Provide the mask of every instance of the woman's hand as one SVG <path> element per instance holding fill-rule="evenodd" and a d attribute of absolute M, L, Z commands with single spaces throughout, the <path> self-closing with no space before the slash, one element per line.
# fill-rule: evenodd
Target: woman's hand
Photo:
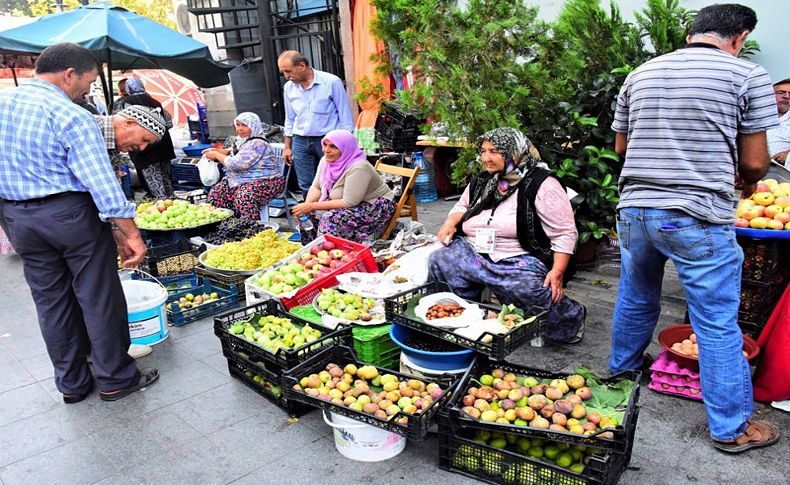
<path fill-rule="evenodd" d="M 298 218 L 303 215 L 307 215 L 314 211 L 313 203 L 309 202 L 304 202 L 294 206 L 292 210 L 292 214 Z"/>
<path fill-rule="evenodd" d="M 438 240 L 442 245 L 446 246 L 450 244 L 456 231 L 456 223 L 448 219 L 443 223 L 438 232 L 437 235 Z"/>
<path fill-rule="evenodd" d="M 547 274 L 544 280 L 543 288 L 551 286 L 552 295 L 551 299 L 555 304 L 559 302 L 563 296 L 564 292 L 563 285 L 563 272 L 559 271 L 555 269 L 551 269 Z"/>

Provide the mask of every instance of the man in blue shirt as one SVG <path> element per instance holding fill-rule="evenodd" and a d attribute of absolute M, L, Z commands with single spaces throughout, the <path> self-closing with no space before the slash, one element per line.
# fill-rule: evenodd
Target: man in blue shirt
<path fill-rule="evenodd" d="M 313 182 L 319 161 L 323 155 L 321 141 L 324 135 L 330 131 L 337 129 L 353 131 L 354 123 L 351 115 L 350 106 L 343 83 L 337 76 L 310 67 L 308 59 L 296 51 L 285 51 L 278 57 L 278 68 L 287 81 L 284 87 L 285 127 L 285 145 L 283 157 L 286 163 L 293 164 L 296 169 L 298 184 L 305 196 Z"/>
<path fill-rule="evenodd" d="M 90 51 L 75 44 L 63 43 L 46 48 L 37 60 L 35 78 L 20 87 L 0 92 L 0 196 L 12 244 L 23 261 L 24 273 L 36 305 L 41 331 L 55 371 L 55 383 L 67 404 L 84 400 L 93 388 L 94 380 L 86 358 L 91 351 L 96 382 L 103 400 L 114 401 L 154 383 L 160 377 L 156 368 L 140 372 L 127 352 L 130 344 L 125 297 L 117 273 L 116 255 L 120 255 L 123 266 L 132 267 L 141 262 L 147 250 L 133 219 L 136 208 L 125 197 L 116 179 L 98 125 L 91 114 L 72 101 L 83 98 L 98 75 L 97 61 Z M 147 140 L 133 143 L 135 149 L 143 149 Z M 158 129 L 153 123 L 146 127 L 152 132 Z"/>

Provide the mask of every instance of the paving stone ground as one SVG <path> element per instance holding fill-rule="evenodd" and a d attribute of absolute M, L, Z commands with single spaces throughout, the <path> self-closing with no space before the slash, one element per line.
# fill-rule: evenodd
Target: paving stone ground
<path fill-rule="evenodd" d="M 161 369 L 159 384 L 114 403 L 103 403 L 96 393 L 77 405 L 65 405 L 54 385 L 51 366 L 36 322 L 36 314 L 18 257 L 0 257 L 0 484 L 258 484 L 276 483 L 309 484 L 381 483 L 464 484 L 476 481 L 438 469 L 438 439 L 433 435 L 423 442 L 409 442 L 402 455 L 376 464 L 347 460 L 335 450 L 332 432 L 315 410 L 290 425 L 282 411 L 230 376 L 210 318 L 173 329 L 169 339 L 155 346 L 153 354 L 140 360 L 142 366 Z M 756 403 L 756 412 L 779 425 L 785 433 L 778 445 L 734 457 L 715 451 L 708 440 L 703 405 L 697 402 L 661 395 L 643 387 L 640 402 L 641 408 L 630 467 L 621 478 L 620 484 L 787 484 L 790 473 L 790 415 Z M 522 347 L 508 358 L 513 362 L 553 371 L 570 370 L 580 364 L 605 374 L 609 349 L 610 325 L 618 281 L 616 264 L 604 259 L 597 267 L 580 273 L 567 292 L 588 307 L 587 334 L 580 344 L 562 347 Z M 683 320 L 685 300 L 675 272 L 669 266 L 664 280 L 664 299 L 659 328 Z M 442 201 L 420 205 L 420 221 L 435 232 L 453 203 Z M 650 348 L 656 354 L 660 347 L 655 339 Z"/>

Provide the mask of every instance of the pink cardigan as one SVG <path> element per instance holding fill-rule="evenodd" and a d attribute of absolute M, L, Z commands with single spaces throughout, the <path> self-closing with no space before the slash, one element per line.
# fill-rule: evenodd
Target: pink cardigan
<path fill-rule="evenodd" d="M 565 191 L 557 180 L 550 177 L 545 180 L 537 192 L 535 203 L 537 213 L 540 218 L 543 229 L 550 240 L 552 251 L 573 254 L 578 236 L 571 204 Z M 483 227 L 493 227 L 496 231 L 497 240 L 494 252 L 489 255 L 495 263 L 506 258 L 529 253 L 521 247 L 517 237 L 516 219 L 517 205 L 517 192 L 502 202 L 496 210 L 490 224 L 487 224 L 492 211 L 487 209 L 463 223 L 463 230 L 472 240 L 477 229 Z M 469 204 L 469 186 L 467 186 L 461 198 L 451 210 L 450 214 L 467 211 Z"/>

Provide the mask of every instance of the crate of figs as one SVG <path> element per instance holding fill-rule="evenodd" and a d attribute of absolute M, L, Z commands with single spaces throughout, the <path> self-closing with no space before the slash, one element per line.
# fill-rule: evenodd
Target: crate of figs
<path fill-rule="evenodd" d="M 405 374 L 365 364 L 359 361 L 351 348 L 340 346 L 325 349 L 293 369 L 286 371 L 284 381 L 286 396 L 289 401 L 295 401 L 322 408 L 349 418 L 416 440 L 424 439 L 431 422 L 450 397 L 457 382 L 456 378 L 443 378 L 427 381 Z"/>
<path fill-rule="evenodd" d="M 280 303 L 274 300 L 267 300 L 263 302 L 217 316 L 214 322 L 214 333 L 222 342 L 228 342 L 261 360 L 269 362 L 286 369 L 290 369 L 326 347 L 337 345 L 352 345 L 352 331 L 350 326 L 342 326 L 335 330 L 311 323 L 292 314 L 287 313 Z"/>
<path fill-rule="evenodd" d="M 223 354 L 228 361 L 228 367 L 231 375 L 280 408 L 287 412 L 289 416 L 296 417 L 303 415 L 314 409 L 302 403 L 292 402 L 286 399 L 282 390 L 283 368 L 269 362 L 264 361 L 245 351 L 231 342 L 222 341 Z"/>
<path fill-rule="evenodd" d="M 502 360 L 516 349 L 539 334 L 547 310 L 537 307 L 521 309 L 511 305 L 497 306 L 467 301 L 453 294 L 449 286 L 440 282 L 432 282 L 385 299 L 385 312 L 387 321 L 407 327 L 459 346 L 466 347 L 497 360 Z"/>
<path fill-rule="evenodd" d="M 469 428 L 455 428 L 444 418 L 439 418 L 439 467 L 444 470 L 465 475 L 488 483 L 505 484 L 615 485 L 630 461 L 631 448 L 624 454 L 589 446 L 529 437 L 517 434 Z"/>
<path fill-rule="evenodd" d="M 607 379 L 597 377 L 587 369 L 579 368 L 571 375 L 550 372 L 502 362 L 493 362 L 480 355 L 460 381 L 458 391 L 448 404 L 447 412 L 452 423 L 461 426 L 497 432 L 513 433 L 529 437 L 592 447 L 623 453 L 631 446 L 636 426 L 640 373 L 636 371 L 624 372 Z"/>

